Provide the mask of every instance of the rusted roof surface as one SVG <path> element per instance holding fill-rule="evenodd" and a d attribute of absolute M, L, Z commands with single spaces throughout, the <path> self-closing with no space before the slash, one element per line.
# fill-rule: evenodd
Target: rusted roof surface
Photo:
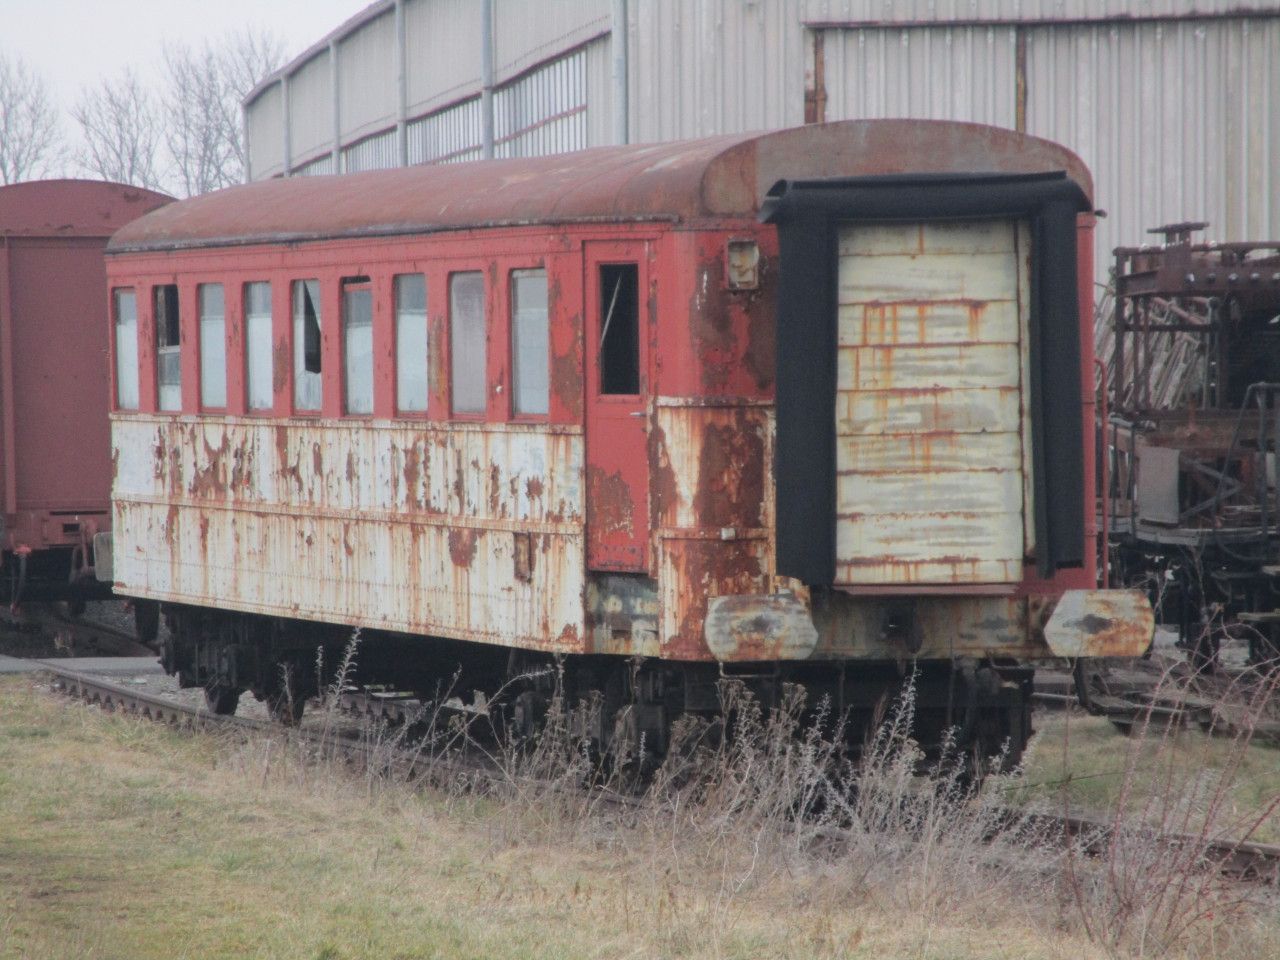
<path fill-rule="evenodd" d="M 117 183 L 86 180 L 59 179 L 26 182 L 0 187 L 0 236 L 65 237 L 108 237 L 124 225 L 157 207 L 172 202 L 172 197 L 145 189 Z"/>
<path fill-rule="evenodd" d="M 1065 147 L 1007 130 L 967 123 L 909 120 L 861 120 L 680 142 L 595 148 L 556 156 L 394 169 L 337 176 L 295 177 L 243 185 L 170 205 L 124 228 L 111 240 L 108 251 L 154 250 L 278 241 L 403 234 L 493 226 L 628 220 L 687 221 L 719 216 L 754 216 L 767 189 L 779 179 L 861 176 L 898 173 L 1021 172 L 1064 170 L 1091 196 L 1091 180 L 1082 162 Z"/>

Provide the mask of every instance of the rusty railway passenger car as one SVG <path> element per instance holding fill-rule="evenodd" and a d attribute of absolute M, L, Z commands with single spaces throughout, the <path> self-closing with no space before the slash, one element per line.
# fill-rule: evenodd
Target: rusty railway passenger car
<path fill-rule="evenodd" d="M 69 600 L 73 606 L 110 592 L 93 577 L 92 537 L 109 526 L 111 480 L 107 369 L 108 331 L 103 299 L 106 281 L 102 254 L 109 237 L 121 226 L 171 200 L 162 194 L 121 184 L 78 180 L 29 181 L 0 188 L 0 600 L 15 606 L 23 600 Z"/>
<path fill-rule="evenodd" d="M 945 122 L 859 121 L 688 142 L 593 149 L 569 155 L 261 182 L 174 204 L 118 232 L 108 250 L 116 358 L 138 355 L 136 370 L 116 363 L 114 580 L 120 593 L 163 605 L 173 629 L 165 663 L 224 711 L 247 689 L 292 714 L 278 679 L 289 666 L 296 698 L 316 690 L 315 652 L 364 627 L 363 672 L 424 689 L 462 669 L 461 689 L 484 688 L 559 654 L 571 689 L 603 692 L 602 740 L 618 729 L 660 745 L 673 716 L 716 708 L 719 679 L 738 675 L 768 698 L 792 680 L 864 717 L 916 662 L 922 736 L 953 723 L 986 749 L 1028 736 L 1029 660 L 1054 655 L 1129 655 L 1147 646 L 1152 616 L 1140 595 L 1095 590 L 1091 472 L 1090 175 L 1063 147 L 1005 130 Z M 531 679 L 517 698 L 517 717 L 535 716 L 547 692 Z"/>

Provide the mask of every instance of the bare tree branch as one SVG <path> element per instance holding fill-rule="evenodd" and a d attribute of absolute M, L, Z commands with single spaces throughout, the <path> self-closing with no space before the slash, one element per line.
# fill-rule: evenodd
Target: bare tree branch
<path fill-rule="evenodd" d="M 61 158 L 61 140 L 56 114 L 44 79 L 32 71 L 20 58 L 10 59 L 0 53 L 0 185 L 47 175 Z"/>
<path fill-rule="evenodd" d="M 201 49 L 179 46 L 166 47 L 165 62 L 168 87 L 164 100 L 166 112 L 165 139 L 183 189 L 190 196 L 243 182 L 246 161 L 241 122 L 241 100 L 261 79 L 278 68 L 284 58 L 283 45 L 274 35 L 246 30 L 229 34 L 216 44 L 207 44 Z"/>
<path fill-rule="evenodd" d="M 164 98 L 165 116 L 165 141 L 186 196 L 194 196 L 239 182 L 233 145 L 225 135 L 228 96 L 218 58 L 212 48 L 207 45 L 199 52 L 179 45 L 166 47 L 164 55 L 168 84 Z"/>
<path fill-rule="evenodd" d="M 84 144 L 78 154 L 79 163 L 89 172 L 102 178 L 154 189 L 162 188 L 156 166 L 161 129 L 156 109 L 151 98 L 131 69 L 127 68 L 116 81 L 103 80 L 97 89 L 85 89 L 72 115 L 81 128 Z"/>

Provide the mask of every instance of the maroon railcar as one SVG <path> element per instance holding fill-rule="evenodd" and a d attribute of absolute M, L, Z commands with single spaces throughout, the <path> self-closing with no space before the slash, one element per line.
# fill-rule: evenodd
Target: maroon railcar
<path fill-rule="evenodd" d="M 0 497 L 2 501 L 0 596 L 15 604 L 22 599 L 81 599 L 104 592 L 92 576 L 92 536 L 110 526 L 111 463 L 108 413 L 109 379 L 104 248 L 109 237 L 122 226 L 172 200 L 162 194 L 121 184 L 78 180 L 30 181 L 0 188 Z"/>

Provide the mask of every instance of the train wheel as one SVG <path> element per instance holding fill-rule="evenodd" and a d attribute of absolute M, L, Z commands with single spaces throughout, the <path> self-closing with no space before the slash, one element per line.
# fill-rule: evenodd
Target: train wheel
<path fill-rule="evenodd" d="M 295 726 L 299 724 L 304 713 L 305 701 L 302 697 L 295 697 L 286 692 L 281 692 L 269 696 L 266 700 L 266 704 L 271 717 L 277 722 L 284 726 Z"/>
<path fill-rule="evenodd" d="M 224 716 L 233 715 L 237 709 L 240 693 L 239 689 L 217 685 L 204 688 L 206 708 L 215 715 Z"/>

